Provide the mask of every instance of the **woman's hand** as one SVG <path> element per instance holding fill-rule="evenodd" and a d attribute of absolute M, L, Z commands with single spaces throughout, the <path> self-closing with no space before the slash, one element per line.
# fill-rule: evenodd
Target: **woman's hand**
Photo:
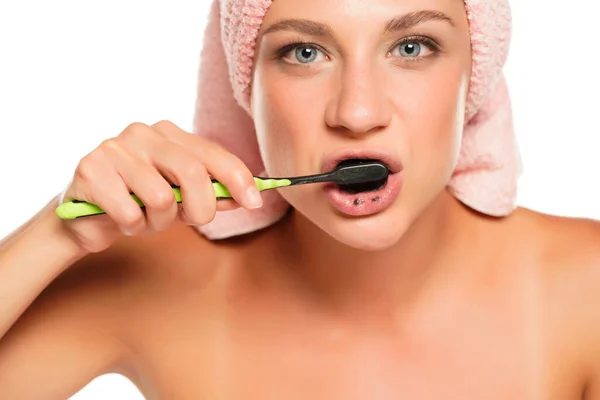
<path fill-rule="evenodd" d="M 99 205 L 107 214 L 62 221 L 81 248 L 89 252 L 99 252 L 110 246 L 120 234 L 133 235 L 149 232 L 165 230 L 179 219 L 190 225 L 204 225 L 213 219 L 217 210 L 230 210 L 242 206 L 248 209 L 259 208 L 262 204 L 261 196 L 256 188 L 252 174 L 240 159 L 212 142 L 184 131 L 171 122 L 161 121 L 151 126 L 134 122 L 116 137 L 106 140 L 79 162 L 72 180 L 60 197 L 60 203 L 76 199 Z M 227 187 L 234 199 L 216 200 L 210 177 L 217 179 Z M 176 202 L 170 183 L 181 186 L 182 204 Z M 145 206 L 145 211 L 130 197 L 130 192 L 136 193 Z"/>

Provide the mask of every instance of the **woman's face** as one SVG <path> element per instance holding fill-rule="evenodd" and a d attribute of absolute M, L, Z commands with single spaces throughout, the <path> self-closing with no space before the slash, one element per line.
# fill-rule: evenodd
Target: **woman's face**
<path fill-rule="evenodd" d="M 463 0 L 275 0 L 268 11 L 259 32 L 252 89 L 251 110 L 255 123 L 262 156 L 269 176 L 295 176 L 329 172 L 344 158 L 381 159 L 392 172 L 383 188 L 354 193 L 329 185 L 317 184 L 283 189 L 279 192 L 299 212 L 337 240 L 350 246 L 369 250 L 384 249 L 395 244 L 424 210 L 445 188 L 455 166 L 459 152 L 471 64 L 471 51 L 469 29 Z"/>

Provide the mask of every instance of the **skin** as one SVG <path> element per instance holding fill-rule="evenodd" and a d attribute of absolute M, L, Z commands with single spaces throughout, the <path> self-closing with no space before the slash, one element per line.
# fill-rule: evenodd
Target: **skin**
<path fill-rule="evenodd" d="M 317 185 L 279 191 L 295 209 L 269 229 L 223 241 L 209 242 L 183 222 L 167 223 L 178 211 L 172 203 L 151 207 L 152 223 L 122 217 L 100 222 L 78 221 L 68 231 L 82 243 L 98 245 L 58 275 L 0 340 L 0 389 L 10 398 L 67 398 L 99 374 L 118 372 L 132 380 L 148 398 L 275 399 L 337 398 L 500 399 L 600 399 L 600 316 L 594 306 L 600 299 L 600 225 L 594 221 L 550 216 L 519 208 L 508 218 L 489 218 L 464 207 L 444 189 L 457 159 L 470 67 L 468 27 L 462 2 L 451 0 L 360 1 L 275 0 L 261 28 L 253 79 L 252 113 L 267 171 L 274 176 L 318 174 L 323 158 L 339 148 L 393 148 L 404 165 L 404 187 L 393 205 L 378 215 L 352 219 L 332 209 Z M 393 45 L 400 39 L 416 35 L 432 37 L 442 52 L 418 62 L 402 59 Z M 273 58 L 280 47 L 300 38 L 329 50 L 308 67 L 294 64 L 294 50 L 283 59 Z M 381 34 L 388 18 L 422 10 L 442 12 L 454 22 L 431 20 L 407 30 Z M 328 23 L 333 38 L 280 30 L 264 34 L 278 22 L 293 17 Z M 39 242 L 41 227 L 58 224 L 51 212 L 42 213 L 30 239 L 15 239 L 12 249 Z M 244 194 L 245 173 L 228 178 L 238 202 L 251 209 Z M 183 140 L 168 123 L 155 129 L 175 141 Z M 111 227 L 116 237 L 99 246 L 95 236 Z M 189 208 L 184 219 L 192 223 L 207 216 Z M 143 235 L 117 236 L 119 228 L 135 231 Z M 220 166 L 205 162 L 211 174 Z"/>
<path fill-rule="evenodd" d="M 399 200 L 390 209 L 369 218 L 346 218 L 332 212 L 330 205 L 324 202 L 320 187 L 292 188 L 281 193 L 295 209 L 331 236 L 330 241 L 340 242 L 357 249 L 383 250 L 395 246 L 414 223 L 419 215 L 436 213 L 425 210 L 446 186 L 457 161 L 471 64 L 469 29 L 463 4 L 454 0 L 417 2 L 388 0 L 371 4 L 355 1 L 336 1 L 310 8 L 301 1 L 274 2 L 264 20 L 259 36 L 277 22 L 289 19 L 302 19 L 326 23 L 332 32 L 332 37 L 301 34 L 293 30 L 277 31 L 261 36 L 255 66 L 252 106 L 252 114 L 256 122 L 258 139 L 267 171 L 274 176 L 290 176 L 320 172 L 321 162 L 334 150 L 350 148 L 393 149 L 392 155 L 403 162 L 404 187 Z M 452 19 L 454 26 L 446 21 L 431 20 L 412 29 L 381 34 L 390 18 L 423 10 L 440 11 Z M 299 39 L 320 45 L 316 61 L 302 65 L 292 51 L 282 59 L 274 58 L 280 48 Z M 416 35 L 434 40 L 436 45 L 415 41 L 421 45 L 420 57 L 409 57 L 400 55 L 406 46 L 397 42 Z M 354 234 L 359 228 L 363 235 Z"/>

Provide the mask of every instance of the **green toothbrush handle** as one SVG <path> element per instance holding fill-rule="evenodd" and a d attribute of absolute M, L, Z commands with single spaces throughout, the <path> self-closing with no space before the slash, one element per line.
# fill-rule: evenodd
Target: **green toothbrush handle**
<path fill-rule="evenodd" d="M 62 219 L 71 219 L 102 214 L 106 213 L 97 205 L 83 201 L 73 200 L 62 204 L 57 207 L 55 211 L 58 217 Z M 261 191 L 291 185 L 291 181 L 287 179 L 273 179 L 254 177 L 257 188 Z M 213 180 L 213 186 L 216 198 L 230 198 L 232 197 L 227 188 L 220 182 Z M 172 185 L 172 189 L 178 204 L 182 201 L 180 189 L 178 186 Z M 144 207 L 144 203 L 132 192 L 131 197 L 137 202 L 140 207 Z"/>

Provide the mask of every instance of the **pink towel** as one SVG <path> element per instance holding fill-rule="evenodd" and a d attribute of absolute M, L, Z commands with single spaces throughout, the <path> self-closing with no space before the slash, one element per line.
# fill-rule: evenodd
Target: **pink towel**
<path fill-rule="evenodd" d="M 459 161 L 448 185 L 450 192 L 463 203 L 473 209 L 490 216 L 504 216 L 511 213 L 516 205 L 517 180 L 521 171 L 521 161 L 513 130 L 510 100 L 502 69 L 507 58 L 511 32 L 511 15 L 508 0 L 464 0 L 470 25 L 473 60 L 472 74 L 467 102 L 465 124 Z M 214 141 L 241 158 L 255 175 L 265 175 L 264 167 L 258 148 L 253 122 L 248 114 L 252 64 L 257 35 L 264 16 L 272 0 L 213 0 L 201 54 L 196 111 L 194 119 L 194 133 Z M 197 229 L 210 239 L 220 239 L 251 232 L 269 226 L 283 217 L 289 206 L 276 190 L 262 192 L 264 204 L 261 209 L 250 211 L 242 208 L 232 211 L 219 212 L 212 222 Z"/>

